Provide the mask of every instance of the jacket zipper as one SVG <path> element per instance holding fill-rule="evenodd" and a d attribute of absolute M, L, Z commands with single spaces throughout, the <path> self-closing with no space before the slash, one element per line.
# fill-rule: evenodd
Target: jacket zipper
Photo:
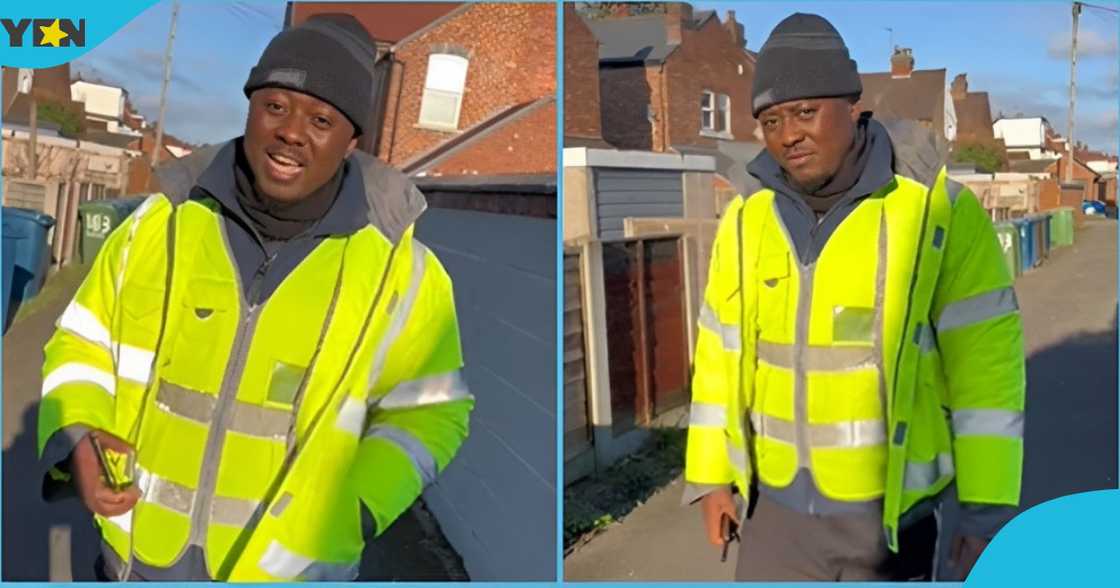
<path fill-rule="evenodd" d="M 235 336 L 233 356 L 224 376 L 207 441 L 191 522 L 189 544 L 194 544 L 204 549 L 221 458 L 221 454 L 232 414 L 231 408 L 237 395 L 247 358 L 251 348 L 250 344 L 257 322 L 263 280 L 280 250 L 267 257 L 254 274 L 247 295 L 243 295 L 243 305 L 246 309 Z M 244 291 L 238 277 L 239 293 Z"/>

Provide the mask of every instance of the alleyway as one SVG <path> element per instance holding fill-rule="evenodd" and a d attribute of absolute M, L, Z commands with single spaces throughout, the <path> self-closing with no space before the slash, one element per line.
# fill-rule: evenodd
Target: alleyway
<path fill-rule="evenodd" d="M 1025 441 L 1026 452 L 1022 499 L 1023 509 L 1066 494 L 1117 486 L 1117 222 L 1090 218 L 1077 233 L 1074 246 L 1055 250 L 1046 264 L 1018 279 L 1015 287 L 1024 319 L 1028 357 L 1028 390 Z M 732 581 L 734 574 L 734 548 L 725 563 L 719 563 L 719 552 L 706 543 L 698 509 L 679 506 L 683 483 L 679 477 L 626 517 L 574 551 L 565 561 L 565 577 L 569 580 L 611 580 Z"/>

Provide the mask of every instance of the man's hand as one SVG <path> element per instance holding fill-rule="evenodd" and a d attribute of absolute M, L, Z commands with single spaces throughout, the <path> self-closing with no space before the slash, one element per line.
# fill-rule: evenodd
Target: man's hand
<path fill-rule="evenodd" d="M 722 535 L 721 524 L 722 515 L 726 515 L 735 521 L 739 520 L 730 488 L 721 488 L 710 493 L 701 499 L 701 510 L 709 542 L 714 546 L 721 547 L 725 544 L 725 539 Z"/>
<path fill-rule="evenodd" d="M 121 515 L 131 510 L 139 498 L 139 491 L 135 484 L 120 492 L 115 491 L 107 485 L 103 478 L 102 469 L 89 435 L 96 435 L 103 448 L 123 453 L 134 451 L 127 442 L 102 431 L 95 431 L 82 438 L 73 451 L 71 457 L 71 467 L 73 478 L 79 497 L 88 510 L 106 517 Z"/>
<path fill-rule="evenodd" d="M 949 564 L 957 574 L 956 580 L 961 581 L 965 580 L 983 551 L 987 547 L 989 540 L 974 536 L 956 535 L 953 539 L 951 547 Z"/>

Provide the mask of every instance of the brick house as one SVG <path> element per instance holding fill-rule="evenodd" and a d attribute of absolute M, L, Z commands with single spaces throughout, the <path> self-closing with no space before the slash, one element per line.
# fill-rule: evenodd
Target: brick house
<path fill-rule="evenodd" d="M 956 139 L 958 123 L 954 102 L 947 86 L 945 69 L 914 70 L 915 61 L 911 49 L 896 47 L 890 61 L 891 68 L 889 72 L 860 73 L 863 89 L 861 101 L 865 110 L 871 110 L 878 119 L 893 119 L 912 120 L 933 131 L 938 141 L 946 145 Z"/>
<path fill-rule="evenodd" d="M 555 174 L 555 7 L 547 4 L 463 4 L 295 3 L 289 10 L 290 22 L 299 23 L 316 13 L 349 12 L 365 26 L 383 53 L 377 64 L 382 74 L 376 141 L 363 147 L 393 165 L 414 176 L 471 176 Z M 404 23 L 387 26 L 400 18 Z"/>
<path fill-rule="evenodd" d="M 714 156 L 717 163 L 716 185 L 721 201 L 737 192 L 750 194 L 758 185 L 745 173 L 745 164 L 762 149 L 751 109 L 750 89 L 755 71 L 755 54 L 745 49 L 744 29 L 731 10 L 722 22 L 714 10 L 694 11 L 690 4 L 677 2 L 664 4 L 642 14 L 632 14 L 625 4 L 611 14 L 583 20 L 599 42 L 599 86 L 603 140 L 621 149 Z"/>
<path fill-rule="evenodd" d="M 574 3 L 564 3 L 564 147 L 588 147 L 611 148 L 610 144 L 603 139 L 599 74 L 599 42 L 585 21 L 577 14 Z"/>

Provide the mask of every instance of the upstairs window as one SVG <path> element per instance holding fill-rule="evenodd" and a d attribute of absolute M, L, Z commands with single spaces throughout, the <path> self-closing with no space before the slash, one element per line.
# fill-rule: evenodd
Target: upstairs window
<path fill-rule="evenodd" d="M 468 60 L 461 56 L 450 54 L 431 54 L 429 59 L 419 118 L 420 126 L 446 130 L 457 130 L 463 95 L 468 64 Z"/>

